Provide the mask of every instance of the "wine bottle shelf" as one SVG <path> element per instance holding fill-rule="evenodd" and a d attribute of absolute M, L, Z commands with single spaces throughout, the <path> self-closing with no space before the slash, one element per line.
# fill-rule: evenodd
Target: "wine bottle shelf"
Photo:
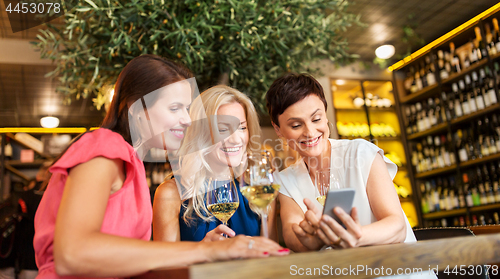
<path fill-rule="evenodd" d="M 476 159 L 472 160 L 469 160 L 460 164 L 461 167 L 465 167 L 469 166 L 483 163 L 494 160 L 500 159 L 500 153 L 496 153 L 496 154 L 491 155 Z"/>
<path fill-rule="evenodd" d="M 451 74 L 449 78 L 446 79 L 441 82 L 442 84 L 446 84 L 451 83 L 459 79 L 463 78 L 463 76 L 470 72 L 471 72 L 487 64 L 488 62 L 488 60 L 486 59 L 482 59 L 482 60 L 476 63 L 465 69 L 459 73 Z"/>
<path fill-rule="evenodd" d="M 500 53 L 498 53 L 490 57 L 490 60 L 495 60 L 499 58 L 500 58 Z"/>
<path fill-rule="evenodd" d="M 41 166 L 45 161 L 46 160 L 36 160 L 32 162 L 22 162 L 18 160 L 12 160 L 10 161 L 6 161 L 6 165 L 13 167 L 20 168 L 37 168 Z"/>
<path fill-rule="evenodd" d="M 21 142 L 14 138 L 16 137 L 11 133 L 6 133 L 7 137 L 9 137 L 11 141 L 16 143 L 24 148 L 28 149 L 32 149 L 30 147 Z M 47 155 L 48 154 L 41 153 L 33 149 L 35 152 L 36 153 L 42 157 L 48 159 L 52 159 L 51 156 Z"/>
<path fill-rule="evenodd" d="M 470 208 L 471 213 L 472 212 L 476 212 L 492 210 L 500 209 L 500 203 L 494 203 L 496 204 L 491 204 L 478 206 Z"/>
<path fill-rule="evenodd" d="M 410 140 L 411 140 L 423 137 L 446 130 L 447 126 L 447 123 L 441 123 L 427 130 L 413 134 L 412 134 L 407 137 L 409 141 Z"/>
<path fill-rule="evenodd" d="M 423 214 L 423 218 L 426 219 L 437 219 L 441 218 L 457 216 L 462 215 L 466 215 L 467 213 L 467 209 L 465 208 L 461 208 L 457 209 L 443 211 L 433 212 L 431 213 Z"/>
<path fill-rule="evenodd" d="M 457 118 L 450 121 L 451 125 L 454 125 L 462 123 L 467 121 L 473 118 L 492 112 L 498 109 L 500 109 L 500 103 L 492 106 L 490 106 L 482 110 Z"/>
<path fill-rule="evenodd" d="M 426 87 L 423 89 L 419 91 L 403 97 L 401 99 L 401 103 L 408 103 L 413 101 L 417 101 L 426 99 L 431 96 L 434 96 L 437 92 L 438 87 L 439 89 L 439 84 L 434 84 L 434 85 Z"/>
<path fill-rule="evenodd" d="M 432 170 L 420 173 L 415 174 L 415 178 L 425 178 L 449 172 L 451 172 L 455 170 L 457 166 L 456 164 L 446 167 Z"/>

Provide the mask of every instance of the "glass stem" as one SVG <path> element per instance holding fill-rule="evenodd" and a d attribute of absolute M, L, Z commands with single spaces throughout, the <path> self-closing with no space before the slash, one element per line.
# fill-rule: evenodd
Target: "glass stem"
<path fill-rule="evenodd" d="M 262 214 L 262 233 L 265 238 L 269 238 L 268 228 L 267 219 L 268 218 L 267 213 L 263 213 L 265 214 Z"/>

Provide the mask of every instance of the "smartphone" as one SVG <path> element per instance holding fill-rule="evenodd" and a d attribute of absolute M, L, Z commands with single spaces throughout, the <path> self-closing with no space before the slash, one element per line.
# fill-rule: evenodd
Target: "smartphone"
<path fill-rule="evenodd" d="M 333 213 L 333 209 L 338 206 L 344 210 L 348 214 L 350 214 L 352 209 L 355 193 L 355 189 L 351 188 L 345 188 L 341 189 L 337 189 L 329 191 L 327 195 L 324 208 L 323 213 L 331 217 L 344 227 L 344 225 L 338 217 Z"/>

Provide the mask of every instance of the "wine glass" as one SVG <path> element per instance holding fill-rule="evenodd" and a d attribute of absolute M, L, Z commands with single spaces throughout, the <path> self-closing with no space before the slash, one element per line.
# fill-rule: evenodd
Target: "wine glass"
<path fill-rule="evenodd" d="M 227 226 L 228 221 L 236 211 L 239 205 L 239 198 L 237 190 L 232 176 L 224 176 L 222 177 L 214 177 L 209 179 L 208 184 L 208 190 L 206 194 L 206 198 L 207 208 L 213 215 L 225 225 Z"/>
<path fill-rule="evenodd" d="M 323 206 L 324 206 L 326 198 L 327 193 L 332 190 L 344 188 L 344 186 L 341 181 L 341 177 L 329 168 L 324 169 L 319 169 L 315 174 L 315 185 L 320 195 L 316 197 L 317 201 Z"/>
<path fill-rule="evenodd" d="M 275 169 L 272 162 L 272 157 L 269 151 L 258 151 L 256 152 L 249 152 L 247 156 L 248 160 L 241 184 L 241 193 L 246 197 L 250 204 L 256 207 L 261 213 L 262 228 L 263 236 L 267 238 L 269 237 L 268 232 L 267 218 L 268 212 L 268 207 L 276 197 L 278 194 L 280 186 L 274 182 L 273 173 Z"/>

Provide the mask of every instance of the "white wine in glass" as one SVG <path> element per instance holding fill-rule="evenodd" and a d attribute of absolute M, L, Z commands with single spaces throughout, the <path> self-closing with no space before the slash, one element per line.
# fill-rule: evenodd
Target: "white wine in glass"
<path fill-rule="evenodd" d="M 225 225 L 228 226 L 228 221 L 236 211 L 239 205 L 239 199 L 235 184 L 232 178 L 226 177 L 228 178 L 212 178 L 209 180 L 206 201 L 207 205 L 207 209 L 219 220 Z"/>
<path fill-rule="evenodd" d="M 324 169 L 319 169 L 315 174 L 315 185 L 320 195 L 315 198 L 323 207 L 325 203 L 327 193 L 332 190 L 344 188 L 343 182 L 341 175 L 336 171 L 329 168 Z"/>
<path fill-rule="evenodd" d="M 247 167 L 243 175 L 241 191 L 242 195 L 246 197 L 250 204 L 256 207 L 260 210 L 262 218 L 262 228 L 263 236 L 268 238 L 268 230 L 267 221 L 268 207 L 276 197 L 278 195 L 280 186 L 274 182 L 273 173 L 275 169 L 272 164 L 272 155 L 267 151 L 261 151 L 259 152 L 249 152 L 248 155 Z"/>

